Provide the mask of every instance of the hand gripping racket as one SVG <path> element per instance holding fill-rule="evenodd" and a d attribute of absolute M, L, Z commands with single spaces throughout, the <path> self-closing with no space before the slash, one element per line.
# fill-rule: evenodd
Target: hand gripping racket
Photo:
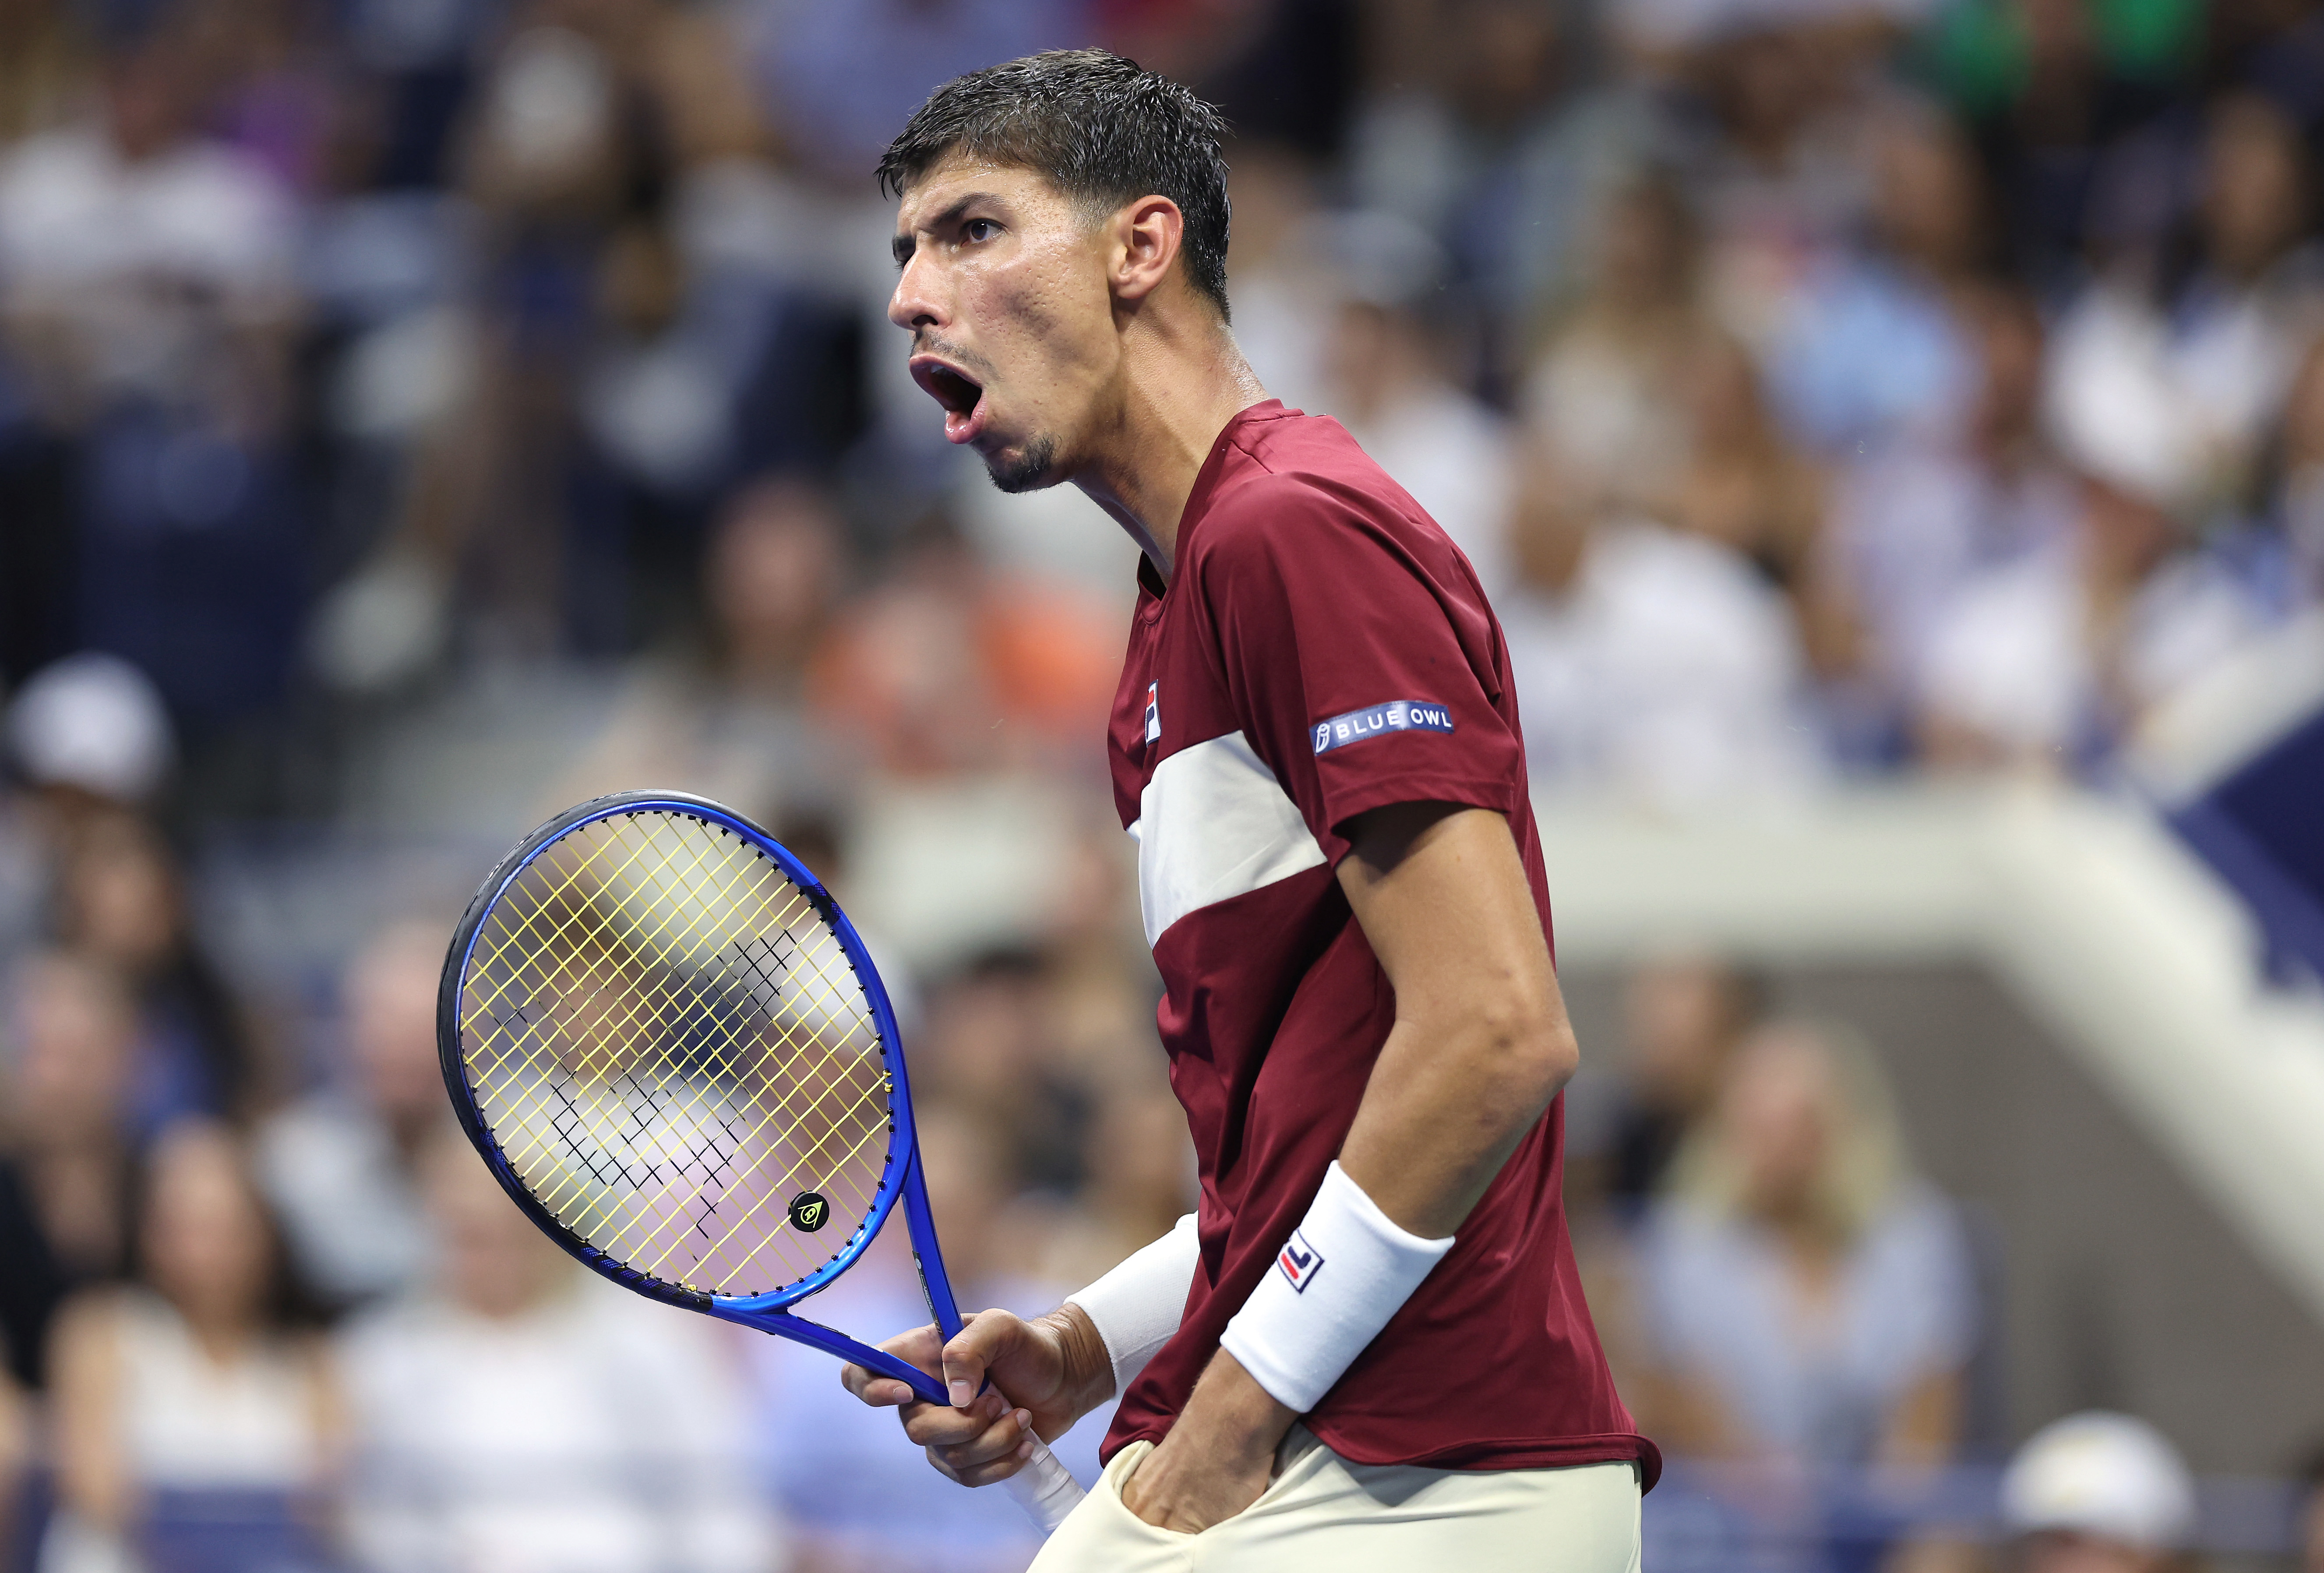
<path fill-rule="evenodd" d="M 793 855 L 741 816 L 709 801 L 675 793 L 623 793 L 569 809 L 527 837 L 485 879 L 454 935 L 439 993 L 438 1027 L 442 1072 L 463 1127 L 505 1189 L 535 1224 L 593 1270 L 650 1298 L 788 1338 L 905 1382 L 927 1403 L 949 1402 L 937 1378 L 794 1311 L 856 1262 L 900 1199 L 931 1316 L 947 1341 L 962 1326 L 928 1207 L 899 1035 L 888 996 L 855 931 L 825 889 Z M 1006 1485 L 1045 1532 L 1055 1529 L 1084 1493 L 1038 1438 L 1032 1457 Z"/>

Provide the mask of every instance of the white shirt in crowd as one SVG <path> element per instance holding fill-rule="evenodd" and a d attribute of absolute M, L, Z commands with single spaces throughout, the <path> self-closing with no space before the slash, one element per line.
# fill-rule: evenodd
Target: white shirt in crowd
<path fill-rule="evenodd" d="M 1374 420 L 1350 428 L 1366 451 L 1441 526 L 1469 559 L 1489 601 L 1498 606 L 1512 579 L 1505 533 L 1515 491 L 1510 435 L 1504 421 L 1477 400 L 1448 385 L 1440 383 L 1422 387 L 1381 410 Z"/>
<path fill-rule="evenodd" d="M 2264 612 L 2221 567 L 2195 553 L 2182 554 L 2151 575 L 2130 602 L 2115 648 L 2111 695 L 2090 630 L 2091 609 L 2074 547 L 2066 541 L 1978 575 L 1967 584 L 1933 631 L 1920 682 L 1926 710 L 1975 731 L 2016 754 L 2035 755 L 2076 749 L 2107 723 L 2109 699 L 2129 706 L 2132 721 L 2264 629 Z"/>
<path fill-rule="evenodd" d="M 342 1335 L 340 1351 L 354 1447 L 347 1480 L 348 1532 L 362 1566 L 387 1573 L 492 1568 L 494 1573 L 754 1573 L 779 1563 L 773 1524 L 753 1492 L 743 1452 L 745 1420 L 718 1327 L 576 1274 L 571 1289 L 539 1310 L 506 1320 L 486 1319 L 439 1300 L 418 1298 L 362 1320 Z"/>
<path fill-rule="evenodd" d="M 1904 695 L 1925 662 L 1931 639 L 1965 584 L 1997 566 L 2065 539 L 2074 526 L 2080 501 L 2073 477 L 2055 465 L 2038 465 L 2017 475 L 2000 475 L 1956 444 L 1906 443 L 1847 469 L 1834 501 L 1831 543 L 1840 574 L 1860 608 L 1876 671 L 1886 689 Z"/>
<path fill-rule="evenodd" d="M 301 1099 L 268 1118 L 257 1130 L 254 1155 L 262 1183 L 281 1219 L 295 1258 L 308 1283 L 335 1302 L 353 1302 L 405 1290 L 417 1283 L 429 1258 L 431 1237 L 414 1184 L 406 1173 L 385 1124 L 349 1096 L 321 1092 Z"/>
<path fill-rule="evenodd" d="M 141 161 L 126 161 L 99 127 L 83 125 L 28 139 L 0 162 L 0 279 L 12 308 L 66 313 L 97 341 L 100 371 L 111 381 L 140 382 L 177 348 L 189 315 L 220 308 L 230 317 L 277 309 L 295 284 L 298 214 L 289 196 L 259 164 L 221 145 L 190 139 Z M 217 307 L 189 301 L 188 291 Z"/>
<path fill-rule="evenodd" d="M 288 1499 L 318 1486 L 323 1454 L 310 1373 L 287 1344 L 260 1345 L 223 1364 L 198 1347 L 182 1317 L 170 1303 L 146 1289 L 123 1291 L 112 1325 L 119 1371 L 115 1425 L 128 1474 L 142 1493 L 192 1498 L 258 1495 Z M 140 1573 L 144 1562 L 120 1541 L 62 1508 L 50 1522 L 37 1560 L 38 1573 Z"/>
<path fill-rule="evenodd" d="M 1614 791 L 1674 806 L 1789 793 L 1812 783 L 1821 769 L 1821 750 L 1802 708 L 1803 658 L 1784 602 L 1741 557 L 1717 544 L 1634 520 L 1600 528 L 1592 535 L 1572 586 L 1554 600 L 1535 593 L 1513 593 L 1499 606 L 1520 702 L 1532 779 L 1536 787 Z"/>

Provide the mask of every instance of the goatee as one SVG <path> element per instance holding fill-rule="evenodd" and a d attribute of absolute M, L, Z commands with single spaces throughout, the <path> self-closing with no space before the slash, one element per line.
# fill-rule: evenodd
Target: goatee
<path fill-rule="evenodd" d="M 993 485 L 1001 492 L 1014 494 L 1039 489 L 1055 483 L 1050 472 L 1056 459 L 1056 442 L 1053 437 L 1045 436 L 1030 439 L 1014 458 L 1003 456 L 986 460 L 988 474 Z"/>

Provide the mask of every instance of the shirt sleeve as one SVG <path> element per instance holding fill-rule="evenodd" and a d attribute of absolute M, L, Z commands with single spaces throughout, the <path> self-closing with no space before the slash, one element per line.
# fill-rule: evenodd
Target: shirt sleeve
<path fill-rule="evenodd" d="M 1242 489 L 1233 511 L 1211 516 L 1197 575 L 1215 633 L 1225 686 L 1253 750 L 1270 767 L 1333 864 L 1349 850 L 1344 827 L 1367 810 L 1397 803 L 1436 800 L 1513 813 L 1524 801 L 1521 741 L 1501 711 L 1500 636 L 1473 577 L 1447 538 L 1410 520 L 1376 518 L 1361 501 L 1341 501 L 1297 481 L 1277 476 Z"/>

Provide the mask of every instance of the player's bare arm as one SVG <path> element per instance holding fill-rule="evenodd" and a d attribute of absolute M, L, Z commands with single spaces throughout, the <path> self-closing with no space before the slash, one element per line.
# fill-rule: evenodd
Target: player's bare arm
<path fill-rule="evenodd" d="M 1352 851 L 1338 866 L 1339 881 L 1396 991 L 1397 1016 L 1341 1155 L 1343 1169 L 1394 1222 L 1425 1238 L 1455 1234 L 1509 1154 L 1575 1070 L 1578 1053 L 1517 849 L 1503 816 L 1487 810 L 1418 803 L 1373 810 L 1354 828 Z M 1148 1522 L 1193 1533 L 1241 1511 L 1264 1490 L 1276 1449 L 1297 1415 L 1274 1399 L 1223 1349 L 1213 1360 L 1173 1430 L 1124 1488 L 1124 1503 Z"/>

